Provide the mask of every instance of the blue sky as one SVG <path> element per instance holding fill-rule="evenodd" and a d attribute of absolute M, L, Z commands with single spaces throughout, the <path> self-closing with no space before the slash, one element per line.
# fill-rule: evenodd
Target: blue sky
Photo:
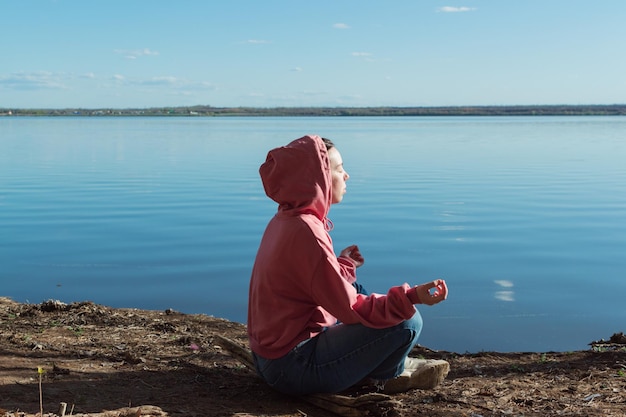
<path fill-rule="evenodd" d="M 626 104 L 626 0 L 323 0 L 315 1 L 283 0 L 169 0 L 0 0 L 0 108 L 137 107 L 201 105 L 273 107 L 278 106 L 427 106 L 549 104 Z"/>

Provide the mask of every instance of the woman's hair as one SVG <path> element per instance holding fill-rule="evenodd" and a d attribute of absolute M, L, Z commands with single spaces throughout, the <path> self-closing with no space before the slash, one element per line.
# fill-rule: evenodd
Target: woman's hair
<path fill-rule="evenodd" d="M 331 140 L 326 138 L 322 138 L 323 141 L 326 146 L 326 149 L 329 150 L 335 146 L 334 144 Z"/>

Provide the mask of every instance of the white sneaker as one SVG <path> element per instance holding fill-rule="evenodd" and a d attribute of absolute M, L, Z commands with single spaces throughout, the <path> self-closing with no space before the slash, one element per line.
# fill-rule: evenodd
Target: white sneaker
<path fill-rule="evenodd" d="M 405 371 L 397 377 L 387 381 L 384 385 L 383 392 L 389 394 L 405 392 L 411 389 L 420 389 L 425 390 L 434 388 L 443 382 L 448 373 L 450 368 L 449 363 L 443 360 L 418 359 L 406 357 L 405 362 Z"/>

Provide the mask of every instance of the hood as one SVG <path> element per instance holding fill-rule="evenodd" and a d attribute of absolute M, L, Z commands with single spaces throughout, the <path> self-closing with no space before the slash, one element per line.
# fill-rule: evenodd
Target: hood
<path fill-rule="evenodd" d="M 279 213 L 286 215 L 313 214 L 321 220 L 325 222 L 331 203 L 331 179 L 330 164 L 325 144 L 319 136 L 313 135 L 308 135 L 293 141 L 287 145 L 269 151 L 265 162 L 261 166 L 259 171 L 267 196 L 279 204 Z"/>

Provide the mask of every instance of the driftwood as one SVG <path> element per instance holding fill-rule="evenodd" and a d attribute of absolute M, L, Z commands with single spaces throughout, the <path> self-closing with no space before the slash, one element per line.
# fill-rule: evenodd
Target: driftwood
<path fill-rule="evenodd" d="M 60 405 L 58 414 L 52 414 L 44 413 L 44 416 L 49 417 L 112 417 L 168 417 L 167 413 L 163 411 L 160 407 L 149 405 L 134 407 L 126 407 L 114 410 L 110 410 L 94 413 L 88 413 L 66 414 L 67 403 L 61 403 Z M 8 413 L 3 415 L 3 417 L 41 417 L 38 412 L 36 415 L 20 413 Z"/>
<path fill-rule="evenodd" d="M 592 350 L 597 351 L 617 350 L 621 350 L 626 348 L 626 336 L 623 332 L 619 332 L 612 335 L 608 341 L 601 339 L 597 341 L 593 341 L 589 344 L 592 348 Z"/>
<path fill-rule="evenodd" d="M 145 406 L 120 408 L 116 410 L 104 411 L 100 413 L 78 414 L 73 414 L 72 417 L 166 417 L 169 415 L 157 406 L 146 405 Z"/>
<path fill-rule="evenodd" d="M 316 406 L 344 417 L 350 417 L 381 416 L 390 417 L 399 415 L 398 410 L 399 402 L 388 395 L 380 393 L 370 393 L 356 396 L 329 394 L 315 394 L 297 397 Z M 251 352 L 249 349 L 234 341 L 220 335 L 216 335 L 217 343 L 243 364 L 254 372 L 255 368 Z"/>

